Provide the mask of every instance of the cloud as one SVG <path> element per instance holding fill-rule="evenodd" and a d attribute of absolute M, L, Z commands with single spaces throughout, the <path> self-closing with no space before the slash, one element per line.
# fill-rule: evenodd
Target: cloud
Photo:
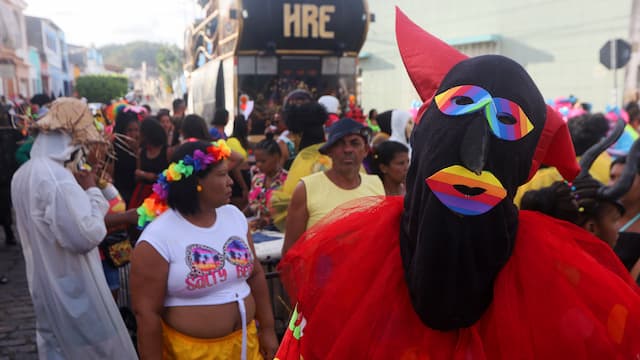
<path fill-rule="evenodd" d="M 74 44 L 88 46 L 92 44 L 99 46 L 115 43 L 123 43 L 140 40 L 144 40 L 171 43 L 182 46 L 184 30 L 200 11 L 199 7 L 194 0 L 111 0 L 107 2 L 95 0 L 85 0 L 81 2 L 76 0 L 29 0 L 25 14 L 48 18 L 58 25 L 65 33 L 67 41 Z"/>

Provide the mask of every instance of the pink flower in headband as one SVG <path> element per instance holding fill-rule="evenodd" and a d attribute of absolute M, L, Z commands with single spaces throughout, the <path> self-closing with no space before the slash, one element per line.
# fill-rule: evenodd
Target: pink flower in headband
<path fill-rule="evenodd" d="M 166 179 L 164 183 L 159 181 L 153 184 L 152 187 L 153 192 L 157 194 L 159 198 L 163 199 L 167 199 L 168 195 L 168 191 L 166 181 Z"/>
<path fill-rule="evenodd" d="M 147 109 L 141 106 L 140 106 L 129 105 L 125 107 L 124 112 L 132 112 L 136 114 L 139 121 L 142 121 L 148 114 L 148 113 Z"/>

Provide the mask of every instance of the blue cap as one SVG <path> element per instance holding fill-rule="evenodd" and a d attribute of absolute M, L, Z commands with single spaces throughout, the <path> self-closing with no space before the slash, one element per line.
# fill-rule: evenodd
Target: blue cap
<path fill-rule="evenodd" d="M 327 151 L 338 141 L 348 135 L 355 134 L 361 135 L 368 144 L 372 132 L 370 128 L 350 118 L 343 118 L 327 129 L 329 136 L 325 144 L 319 148 L 319 152 L 326 155 Z"/>

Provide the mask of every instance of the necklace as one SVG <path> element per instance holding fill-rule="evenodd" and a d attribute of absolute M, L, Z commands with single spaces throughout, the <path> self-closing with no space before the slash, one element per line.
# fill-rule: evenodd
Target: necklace
<path fill-rule="evenodd" d="M 623 232 L 625 231 L 635 223 L 636 221 L 640 219 L 640 213 L 638 213 L 618 230 L 619 232 Z"/>

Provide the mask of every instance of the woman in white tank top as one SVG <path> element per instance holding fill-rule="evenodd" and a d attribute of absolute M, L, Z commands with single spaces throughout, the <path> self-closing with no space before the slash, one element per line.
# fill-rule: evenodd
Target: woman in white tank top
<path fill-rule="evenodd" d="M 245 217 L 238 209 L 229 204 L 232 184 L 225 161 L 230 152 L 225 142 L 221 140 L 211 144 L 200 142 L 191 142 L 181 145 L 172 156 L 172 162 L 154 186 L 154 193 L 139 210 L 141 228 L 153 220 L 144 230 L 134 251 L 130 276 L 132 302 L 138 325 L 138 348 L 142 359 L 263 359 L 272 359 L 278 346 L 268 290 L 263 270 L 257 259 Z"/>

